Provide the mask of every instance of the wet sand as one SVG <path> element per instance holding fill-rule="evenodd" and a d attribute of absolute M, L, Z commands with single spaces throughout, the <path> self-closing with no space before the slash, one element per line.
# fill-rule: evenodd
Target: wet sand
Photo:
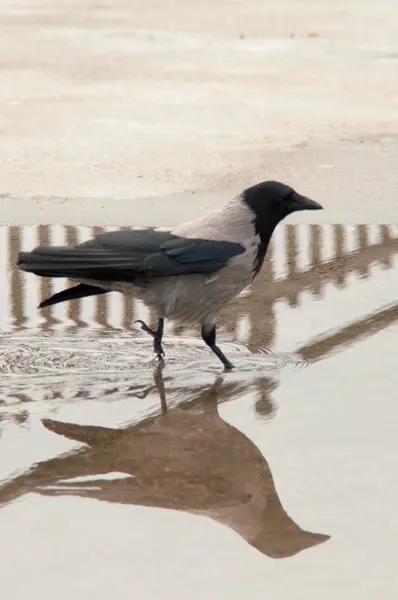
<path fill-rule="evenodd" d="M 182 0 L 140 2 L 136 0 L 89 0 L 31 1 L 13 0 L 0 9 L 0 47 L 3 67 L 0 94 L 0 221 L 6 223 L 128 224 L 147 220 L 148 201 L 135 204 L 130 200 L 196 191 L 217 202 L 220 194 L 240 190 L 258 181 L 271 178 L 284 179 L 327 202 L 330 222 L 397 222 L 397 72 L 398 7 L 395 0 L 385 0 L 365 6 L 363 0 L 301 1 L 219 0 L 211 8 Z M 178 216 L 202 209 L 188 194 L 167 210 Z M 40 205 L 26 200 L 29 195 L 44 200 Z M 54 202 L 55 196 L 68 202 Z M 153 204 L 158 212 L 162 202 Z"/>
<path fill-rule="evenodd" d="M 0 345 L 1 458 L 0 517 L 2 584 L 9 597 L 51 596 L 108 598 L 126 593 L 148 599 L 161 595 L 178 598 L 263 597 L 270 589 L 275 598 L 395 598 L 396 480 L 396 376 L 398 231 L 394 226 L 292 225 L 278 227 L 264 269 L 253 285 L 224 312 L 220 332 L 221 346 L 237 365 L 236 372 L 223 373 L 194 330 L 177 329 L 168 323 L 165 346 L 167 362 L 161 370 L 152 361 L 149 339 L 132 323 L 137 318 L 154 318 L 139 304 L 115 294 L 36 311 L 37 302 L 55 291 L 54 283 L 21 273 L 14 267 L 17 250 L 45 242 L 81 241 L 96 232 L 92 227 L 51 226 L 1 228 L 3 297 Z"/>
<path fill-rule="evenodd" d="M 202 191 L 186 189 L 166 196 L 134 196 L 134 187 L 130 188 L 130 198 L 104 196 L 72 197 L 47 196 L 39 194 L 0 194 L 0 224 L 35 225 L 38 221 L 48 224 L 59 223 L 95 225 L 173 226 L 183 221 L 200 217 L 208 210 L 221 206 L 252 183 L 268 179 L 274 179 L 286 182 L 318 201 L 326 208 L 316 216 L 319 223 L 364 224 L 398 223 L 398 205 L 396 191 L 398 187 L 398 144 L 390 140 L 380 140 L 363 144 L 357 142 L 343 143 L 330 142 L 326 145 L 315 144 L 307 148 L 295 149 L 288 153 L 274 151 L 267 159 L 267 168 L 253 177 L 242 172 L 240 182 Z M 290 223 L 311 223 L 311 214 L 302 213 L 288 217 Z"/>

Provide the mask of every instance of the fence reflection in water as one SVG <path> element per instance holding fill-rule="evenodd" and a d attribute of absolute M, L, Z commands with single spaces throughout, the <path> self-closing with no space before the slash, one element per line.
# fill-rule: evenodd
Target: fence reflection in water
<path fill-rule="evenodd" d="M 227 332 L 236 340 L 242 341 L 252 350 L 262 346 L 272 346 L 275 341 L 277 327 L 276 304 L 284 300 L 291 307 L 299 308 L 303 292 L 308 292 L 318 299 L 322 297 L 327 286 L 332 283 L 339 289 L 345 289 L 352 274 L 360 278 L 368 277 L 373 263 L 390 270 L 398 253 L 398 227 L 386 225 L 358 225 L 354 226 L 332 225 L 282 225 L 275 232 L 262 270 L 251 286 L 240 295 L 224 312 L 221 322 L 221 331 Z M 89 238 L 105 229 L 97 227 L 50 225 L 16 227 L 0 228 L 0 245 L 3 249 L 2 288 L 8 290 L 2 299 L 2 330 L 18 330 L 35 327 L 51 332 L 60 328 L 64 330 L 89 326 L 94 329 L 111 331 L 115 329 L 133 330 L 134 319 L 143 318 L 153 324 L 157 317 L 144 307 L 140 301 L 115 293 L 89 298 L 51 307 L 38 311 L 36 304 L 68 285 L 68 280 L 39 278 L 20 272 L 16 264 L 18 252 L 40 245 L 76 244 Z M 168 323 L 167 334 L 188 333 L 185 328 Z M 261 306 L 261 318 L 253 318 Z M 190 329 L 189 334 L 198 334 Z"/>

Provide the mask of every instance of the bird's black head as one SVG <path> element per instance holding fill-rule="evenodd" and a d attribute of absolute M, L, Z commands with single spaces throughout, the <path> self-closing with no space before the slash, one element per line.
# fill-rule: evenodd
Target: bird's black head
<path fill-rule="evenodd" d="M 256 185 L 245 190 L 242 195 L 244 202 L 250 207 L 254 214 L 254 222 L 257 232 L 260 236 L 263 243 L 267 244 L 271 236 L 274 229 L 278 223 L 291 213 L 302 210 L 315 210 L 322 209 L 322 206 L 316 202 L 295 192 L 291 187 L 276 181 L 267 181 Z"/>

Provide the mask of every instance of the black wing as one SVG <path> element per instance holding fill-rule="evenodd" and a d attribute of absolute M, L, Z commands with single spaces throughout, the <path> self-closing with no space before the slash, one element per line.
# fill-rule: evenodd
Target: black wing
<path fill-rule="evenodd" d="M 200 273 L 211 273 L 220 269 L 232 258 L 244 252 L 244 247 L 237 243 L 232 242 L 185 238 L 166 232 L 147 229 L 143 230 L 117 231 L 100 234 L 93 239 L 73 247 L 39 247 L 31 252 L 20 252 L 18 265 L 23 270 L 43 276 L 82 279 L 91 279 L 101 281 L 133 281 L 138 277 L 158 277 Z"/>

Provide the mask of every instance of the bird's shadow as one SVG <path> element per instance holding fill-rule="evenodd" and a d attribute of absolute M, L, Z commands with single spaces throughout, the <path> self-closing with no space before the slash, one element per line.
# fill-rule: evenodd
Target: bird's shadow
<path fill-rule="evenodd" d="M 328 535 L 306 531 L 296 524 L 285 511 L 279 498 L 269 465 L 255 444 L 245 435 L 220 417 L 218 409 L 219 398 L 228 390 L 229 397 L 234 396 L 234 384 L 219 376 L 211 386 L 204 387 L 195 397 L 176 407 L 168 408 L 162 365 L 154 369 L 154 384 L 161 400 L 161 413 L 121 429 L 81 425 L 48 419 L 41 421 L 48 430 L 85 445 L 79 449 L 62 456 L 39 463 L 29 473 L 18 476 L 0 488 L 0 503 L 5 504 L 31 491 L 46 496 L 70 495 L 110 502 L 176 510 L 207 517 L 232 529 L 251 545 L 263 554 L 273 558 L 284 558 L 329 540 Z M 116 472 L 123 473 L 126 477 L 115 479 L 104 476 Z M 83 477 L 90 477 L 90 482 L 81 482 Z M 262 382 L 267 397 L 266 381 Z"/>

